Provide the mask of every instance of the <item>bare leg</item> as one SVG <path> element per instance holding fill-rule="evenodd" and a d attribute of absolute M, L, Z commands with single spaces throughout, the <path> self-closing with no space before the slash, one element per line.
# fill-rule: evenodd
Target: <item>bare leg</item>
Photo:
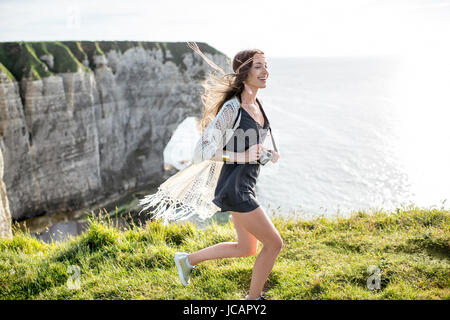
<path fill-rule="evenodd" d="M 234 224 L 237 234 L 238 242 L 223 242 L 200 250 L 192 253 L 188 253 L 188 260 L 191 265 L 195 265 L 203 261 L 208 260 L 222 258 L 237 257 L 250 256 L 256 254 L 257 250 L 257 239 L 250 233 L 237 223 L 233 215 L 232 220 Z"/>
<path fill-rule="evenodd" d="M 232 215 L 237 224 L 252 234 L 263 243 L 263 248 L 257 258 L 254 265 L 248 298 L 249 300 L 258 298 L 261 293 L 278 255 L 283 245 L 282 239 L 274 226 L 261 207 L 258 208 L 248 213 L 231 212 Z"/>

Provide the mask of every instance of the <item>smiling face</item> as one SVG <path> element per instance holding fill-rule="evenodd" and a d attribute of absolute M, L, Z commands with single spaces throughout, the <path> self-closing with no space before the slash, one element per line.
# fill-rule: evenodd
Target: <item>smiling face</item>
<path fill-rule="evenodd" d="M 249 86 L 257 88 L 265 88 L 267 79 L 269 75 L 267 68 L 267 62 L 263 54 L 256 53 L 253 57 L 253 62 L 247 77 L 245 83 Z"/>

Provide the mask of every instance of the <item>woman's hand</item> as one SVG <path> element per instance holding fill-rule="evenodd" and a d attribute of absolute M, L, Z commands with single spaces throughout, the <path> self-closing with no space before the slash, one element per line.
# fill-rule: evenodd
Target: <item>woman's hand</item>
<path fill-rule="evenodd" d="M 267 148 L 263 146 L 264 149 L 272 153 L 273 154 L 273 158 L 270 161 L 274 163 L 276 163 L 280 157 L 280 155 L 277 151 Z"/>
<path fill-rule="evenodd" d="M 269 150 L 274 154 L 274 157 L 270 160 L 274 163 L 276 163 L 280 157 L 280 155 L 277 151 L 273 150 Z"/>
<path fill-rule="evenodd" d="M 244 152 L 246 153 L 245 156 L 247 160 L 248 158 L 248 162 L 254 162 L 260 158 L 262 153 L 261 153 L 262 151 L 261 150 L 265 147 L 261 144 L 256 144 L 251 146 Z"/>

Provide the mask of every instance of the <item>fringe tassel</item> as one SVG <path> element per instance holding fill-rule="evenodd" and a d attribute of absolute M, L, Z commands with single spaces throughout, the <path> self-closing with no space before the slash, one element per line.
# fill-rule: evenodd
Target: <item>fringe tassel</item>
<path fill-rule="evenodd" d="M 155 194 L 148 195 L 143 198 L 139 200 L 140 205 L 143 206 L 142 210 L 138 213 L 140 214 L 150 208 L 155 207 L 155 209 L 147 212 L 148 213 L 152 213 L 155 220 L 163 219 L 165 225 L 169 222 L 178 220 L 183 219 L 187 219 L 195 213 L 194 207 L 183 204 L 179 199 L 173 198 L 160 188 L 158 190 Z"/>
<path fill-rule="evenodd" d="M 208 210 L 196 208 L 193 207 L 184 203 L 178 199 L 172 197 L 159 187 L 158 190 L 155 194 L 148 195 L 138 201 L 143 208 L 139 213 L 139 215 L 143 212 L 148 214 L 153 213 L 152 217 L 156 220 L 162 219 L 165 225 L 169 222 L 180 220 L 188 220 L 197 216 L 202 220 L 208 219 L 210 217 L 217 211 L 216 209 Z M 155 207 L 152 211 L 147 209 Z"/>
<path fill-rule="evenodd" d="M 154 220 L 163 219 L 164 223 L 180 220 L 197 219 L 203 221 L 209 218 L 215 213 L 221 210 L 210 199 L 214 190 L 211 186 L 215 186 L 220 170 L 222 164 L 213 162 L 207 162 L 196 165 L 190 166 L 179 172 L 158 187 L 157 192 L 146 196 L 139 200 L 139 205 L 143 207 L 139 214 L 143 212 L 148 214 L 153 213 Z M 156 207 L 152 210 L 147 210 L 154 207 Z"/>

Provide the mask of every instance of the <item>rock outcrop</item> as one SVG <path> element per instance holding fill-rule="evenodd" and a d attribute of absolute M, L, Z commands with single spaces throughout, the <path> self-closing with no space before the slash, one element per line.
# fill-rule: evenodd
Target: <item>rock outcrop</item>
<path fill-rule="evenodd" d="M 2 153 L 0 148 L 0 238 L 12 238 L 11 223 L 11 218 L 8 200 L 6 192 L 6 187 L 3 181 L 4 166 Z"/>
<path fill-rule="evenodd" d="M 9 219 L 18 220 L 58 211 L 70 211 L 88 207 L 104 201 L 118 199 L 128 192 L 160 182 L 164 171 L 163 150 L 177 127 L 187 116 L 201 116 L 202 106 L 200 99 L 201 88 L 200 81 L 211 68 L 184 43 L 124 42 L 74 42 L 36 42 L 0 43 L 0 150 L 3 155 L 4 169 L 3 180 L 0 174 L 0 223 Z M 198 43 L 201 50 L 216 63 L 228 70 L 227 56 L 203 43 Z"/>

